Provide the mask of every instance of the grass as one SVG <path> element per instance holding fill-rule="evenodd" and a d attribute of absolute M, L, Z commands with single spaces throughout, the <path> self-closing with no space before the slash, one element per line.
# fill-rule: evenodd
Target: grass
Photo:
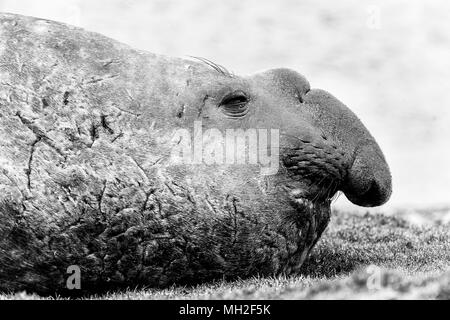
<path fill-rule="evenodd" d="M 326 232 L 313 251 L 303 268 L 301 275 L 293 276 L 261 277 L 257 276 L 232 282 L 218 281 L 193 287 L 173 287 L 162 290 L 149 289 L 110 293 L 102 296 L 93 296 L 89 299 L 412 299 L 450 299 L 450 224 L 437 221 L 422 226 L 414 225 L 402 217 L 396 216 L 335 212 Z M 24 293 L 11 295 L 0 295 L 0 299 L 50 299 Z"/>

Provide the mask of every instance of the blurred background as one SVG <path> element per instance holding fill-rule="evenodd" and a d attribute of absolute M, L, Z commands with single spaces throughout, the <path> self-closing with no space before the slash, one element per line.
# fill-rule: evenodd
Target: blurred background
<path fill-rule="evenodd" d="M 389 203 L 376 211 L 392 212 L 417 210 L 445 216 L 450 220 L 450 1 L 390 0 L 386 1 L 347 0 L 338 2 L 329 0 L 299 1 L 292 0 L 262 1 L 231 0 L 225 1 L 197 0 L 0 0 L 0 11 L 28 15 L 60 21 L 101 33 L 139 49 L 180 57 L 191 55 L 205 57 L 225 66 L 237 74 L 248 74 L 274 67 L 288 67 L 297 70 L 308 78 L 312 86 L 328 90 L 345 103 L 359 116 L 376 138 L 385 154 L 393 175 L 394 192 Z M 339 208 L 355 208 L 342 195 L 334 205 Z"/>

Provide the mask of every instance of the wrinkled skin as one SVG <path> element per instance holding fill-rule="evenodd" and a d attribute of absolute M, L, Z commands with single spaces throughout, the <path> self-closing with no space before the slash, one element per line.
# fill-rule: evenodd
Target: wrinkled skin
<path fill-rule="evenodd" d="M 370 133 L 349 109 L 330 94 L 322 90 L 312 89 L 304 77 L 290 69 L 275 69 L 245 77 L 221 73 L 201 61 L 172 58 L 137 51 L 102 36 L 50 21 L 4 14 L 0 20 L 0 291 L 26 290 L 44 294 L 74 294 L 66 288 L 67 269 L 71 264 L 81 267 L 81 294 L 127 287 L 198 283 L 215 279 L 298 272 L 301 265 L 329 222 L 331 197 L 340 189 L 355 205 L 376 206 L 388 201 L 391 190 L 390 173 L 381 151 Z M 278 129 L 280 134 L 280 159 L 278 173 L 261 176 L 259 165 L 194 164 L 172 164 L 169 157 L 176 144 L 173 138 L 175 130 L 181 128 L 192 129 L 194 122 L 202 120 L 203 129 L 261 128 Z M 223 100 L 231 95 L 238 99 L 246 99 L 240 106 L 245 112 L 234 112 Z"/>

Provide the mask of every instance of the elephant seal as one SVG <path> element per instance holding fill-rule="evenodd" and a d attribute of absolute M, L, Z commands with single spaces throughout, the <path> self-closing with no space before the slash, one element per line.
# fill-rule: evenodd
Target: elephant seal
<path fill-rule="evenodd" d="M 191 284 L 218 279 L 297 272 L 330 220 L 330 202 L 337 191 L 342 191 L 355 205 L 376 206 L 388 201 L 391 191 L 391 179 L 388 167 L 379 146 L 358 118 L 344 105 L 326 91 L 311 88 L 305 77 L 290 69 L 274 69 L 241 78 L 206 60 L 173 58 L 135 50 L 103 36 L 56 22 L 10 14 L 1 14 L 0 22 L 0 292 L 24 290 L 41 294 L 83 294 L 136 286 L 164 287 L 173 284 Z M 237 153 L 237 143 L 231 147 L 222 145 L 231 130 L 245 140 L 246 151 L 257 134 L 258 159 L 276 159 L 276 162 L 250 162 L 256 155 L 250 152 L 240 163 L 222 159 L 220 147 Z M 271 167 L 273 172 L 261 172 Z"/>

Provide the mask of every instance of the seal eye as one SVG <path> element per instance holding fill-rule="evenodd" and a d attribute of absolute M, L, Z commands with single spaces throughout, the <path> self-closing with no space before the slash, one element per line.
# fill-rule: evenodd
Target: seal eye
<path fill-rule="evenodd" d="M 248 112 L 248 108 L 247 104 L 249 100 L 245 93 L 241 91 L 236 91 L 225 96 L 220 103 L 219 106 L 226 115 L 233 118 L 244 117 Z"/>

